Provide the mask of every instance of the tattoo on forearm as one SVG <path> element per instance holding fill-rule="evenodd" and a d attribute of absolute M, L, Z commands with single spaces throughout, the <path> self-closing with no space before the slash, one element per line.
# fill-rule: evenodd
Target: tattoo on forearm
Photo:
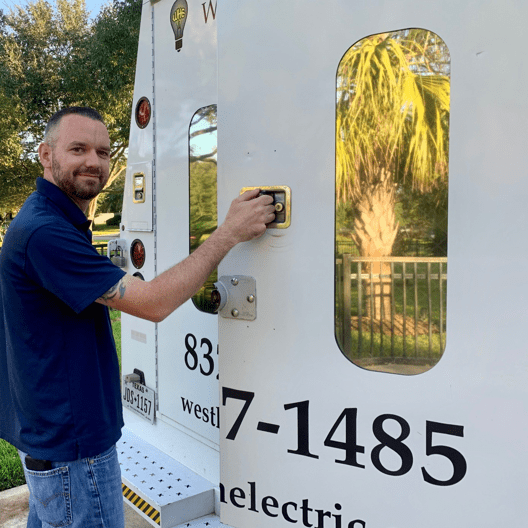
<path fill-rule="evenodd" d="M 114 300 L 119 292 L 119 299 L 122 299 L 124 297 L 126 289 L 125 281 L 122 279 L 113 286 L 104 294 L 99 299 L 106 301 L 110 301 Z"/>

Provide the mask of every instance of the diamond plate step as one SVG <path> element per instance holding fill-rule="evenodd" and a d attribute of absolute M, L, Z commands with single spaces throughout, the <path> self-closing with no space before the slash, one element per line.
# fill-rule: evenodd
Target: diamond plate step
<path fill-rule="evenodd" d="M 210 515 L 180 525 L 176 528 L 231 528 L 231 527 L 220 522 L 220 518 L 215 515 Z"/>
<path fill-rule="evenodd" d="M 214 488 L 211 482 L 196 474 L 186 467 L 134 434 L 125 427 L 122 431 L 122 436 L 117 445 L 118 456 L 121 468 L 124 498 L 130 506 L 155 527 L 172 528 L 205 516 L 214 513 Z M 210 526 L 224 526 L 215 524 Z"/>

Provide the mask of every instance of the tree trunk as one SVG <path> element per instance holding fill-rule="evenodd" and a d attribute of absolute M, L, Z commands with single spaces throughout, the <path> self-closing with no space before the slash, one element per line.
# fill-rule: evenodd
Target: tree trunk
<path fill-rule="evenodd" d="M 380 257 L 391 256 L 394 243 L 398 230 L 398 224 L 395 217 L 395 185 L 388 170 L 381 169 L 378 178 L 374 178 L 375 182 L 364 188 L 357 207 L 359 213 L 354 222 L 354 233 L 352 237 L 363 257 Z M 390 263 L 373 262 L 366 265 L 366 273 L 379 276 L 366 281 L 364 304 L 366 308 L 367 316 L 373 319 L 379 319 L 388 317 L 391 309 L 391 292 Z"/>
<path fill-rule="evenodd" d="M 86 215 L 88 219 L 93 221 L 95 217 L 95 213 L 97 208 L 98 197 L 97 195 L 90 203 L 87 210 Z"/>

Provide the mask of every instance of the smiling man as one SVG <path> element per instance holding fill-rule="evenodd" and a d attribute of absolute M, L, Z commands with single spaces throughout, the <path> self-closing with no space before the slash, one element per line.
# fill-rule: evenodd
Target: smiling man
<path fill-rule="evenodd" d="M 30 196 L 13 221 L 5 237 L 0 255 L 0 436 L 19 449 L 30 493 L 28 528 L 54 526 L 123 528 L 124 524 L 120 470 L 115 447 L 123 425 L 118 364 L 107 305 L 152 321 L 161 321 L 195 293 L 232 247 L 262 235 L 275 215 L 271 196 L 258 196 L 258 191 L 247 192 L 233 201 L 222 225 L 191 255 L 148 283 L 128 275 L 93 248 L 86 211 L 91 200 L 101 192 L 109 177 L 110 147 L 108 132 L 100 115 L 91 108 L 65 108 L 53 116 L 47 126 L 38 154 L 45 173 L 37 181 L 37 190 Z"/>
<path fill-rule="evenodd" d="M 88 208 L 89 202 L 99 194 L 106 184 L 109 177 L 110 143 L 108 132 L 102 120 L 95 115 L 91 118 L 87 115 L 73 113 L 62 117 L 58 112 L 49 122 L 45 131 L 44 141 L 39 147 L 39 157 L 44 168 L 44 178 L 57 186 L 75 202 L 84 211 Z M 84 126 L 86 118 L 93 120 L 90 127 Z"/>

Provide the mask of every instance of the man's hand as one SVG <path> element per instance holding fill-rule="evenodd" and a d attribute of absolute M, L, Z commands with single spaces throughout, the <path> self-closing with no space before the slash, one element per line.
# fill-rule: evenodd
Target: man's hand
<path fill-rule="evenodd" d="M 258 196 L 261 189 L 253 189 L 242 194 L 233 201 L 226 216 L 225 220 L 221 227 L 229 236 L 233 238 L 234 246 L 238 243 L 248 241 L 263 235 L 266 230 L 266 225 L 274 221 L 275 217 L 275 211 L 273 205 L 273 198 L 268 195 Z"/>

